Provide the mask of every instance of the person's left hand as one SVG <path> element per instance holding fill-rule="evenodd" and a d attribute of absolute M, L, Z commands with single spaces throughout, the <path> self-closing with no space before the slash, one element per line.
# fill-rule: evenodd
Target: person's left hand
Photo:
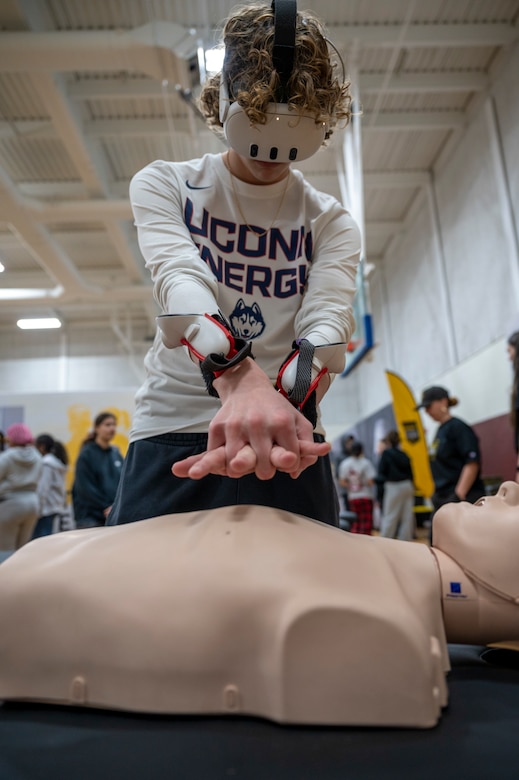
<path fill-rule="evenodd" d="M 228 464 L 226 460 L 226 449 L 224 445 L 189 457 L 174 464 L 172 468 L 173 474 L 178 477 L 188 477 L 192 479 L 200 479 L 211 473 L 234 478 L 239 478 L 247 474 L 255 473 L 257 464 L 257 455 L 248 443 L 241 448 Z M 315 463 L 318 457 L 328 454 L 332 446 L 326 442 L 319 443 L 301 442 L 300 447 L 301 459 L 293 453 L 276 444 L 271 447 L 270 461 L 274 471 L 288 472 L 293 479 L 297 479 L 310 463 Z M 294 466 L 299 459 L 299 467 Z"/>
<path fill-rule="evenodd" d="M 271 479 L 277 471 L 283 471 L 296 478 L 308 467 L 314 464 L 320 456 L 327 454 L 332 447 L 327 443 L 315 443 L 313 436 L 313 425 L 282 394 L 276 391 L 264 371 L 250 357 L 226 371 L 215 380 L 214 385 L 219 394 L 221 406 L 209 424 L 207 451 L 174 464 L 172 470 L 175 476 L 199 479 L 211 473 L 237 478 L 253 472 L 261 480 Z"/>

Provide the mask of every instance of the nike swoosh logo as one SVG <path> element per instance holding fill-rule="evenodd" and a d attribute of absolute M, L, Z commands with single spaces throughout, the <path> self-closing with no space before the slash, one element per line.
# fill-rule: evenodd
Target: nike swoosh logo
<path fill-rule="evenodd" d="M 209 188 L 213 186 L 214 185 L 200 186 L 191 185 L 187 179 L 186 181 L 186 185 L 189 189 L 194 190 L 200 190 Z"/>

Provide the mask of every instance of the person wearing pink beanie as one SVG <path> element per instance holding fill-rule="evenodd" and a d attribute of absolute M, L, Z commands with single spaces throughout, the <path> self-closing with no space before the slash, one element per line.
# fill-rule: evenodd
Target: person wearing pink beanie
<path fill-rule="evenodd" d="M 7 449 L 0 453 L 0 551 L 14 551 L 30 540 L 39 514 L 39 501 L 36 491 L 42 467 L 42 457 L 34 445 L 34 438 L 28 426 L 23 423 L 13 423 L 6 432 Z"/>
<path fill-rule="evenodd" d="M 23 423 L 13 423 L 7 430 L 6 437 L 11 446 L 25 446 L 28 444 L 32 444 L 34 440 L 31 432 L 27 425 Z"/>

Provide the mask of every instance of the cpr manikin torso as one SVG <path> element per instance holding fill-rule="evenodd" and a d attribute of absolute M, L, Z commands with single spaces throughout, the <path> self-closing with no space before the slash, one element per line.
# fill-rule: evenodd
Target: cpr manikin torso
<path fill-rule="evenodd" d="M 0 697 L 49 701 L 152 712 L 254 714 L 283 722 L 328 724 L 433 726 L 446 702 L 445 673 L 448 667 L 441 592 L 450 574 L 440 577 L 437 559 L 425 545 L 352 535 L 317 522 L 265 507 L 234 506 L 206 512 L 161 517 L 121 526 L 64 533 L 32 542 L 0 566 Z M 457 553 L 455 527 L 460 505 L 450 505 L 436 515 L 435 530 L 446 551 L 438 556 L 440 567 L 451 566 L 451 553 Z M 507 602 L 508 622 L 485 641 L 519 638 L 518 607 Z M 507 533 L 519 536 L 518 508 L 496 497 L 517 524 L 505 522 Z M 495 523 L 492 537 L 481 541 L 482 552 L 493 537 L 504 551 L 515 545 L 510 537 L 501 544 Z M 455 602 L 463 613 L 467 603 Z"/>

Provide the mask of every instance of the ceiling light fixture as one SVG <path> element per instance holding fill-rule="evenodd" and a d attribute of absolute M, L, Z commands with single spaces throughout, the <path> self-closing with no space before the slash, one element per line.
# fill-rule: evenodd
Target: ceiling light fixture
<path fill-rule="evenodd" d="M 52 329 L 61 328 L 62 324 L 58 318 L 54 317 L 48 317 L 46 318 L 35 318 L 19 319 L 17 322 L 17 326 L 21 329 L 27 330 L 30 329 Z"/>
<path fill-rule="evenodd" d="M 205 50 L 205 69 L 207 75 L 212 75 L 221 71 L 222 70 L 225 53 L 225 48 L 221 46 L 217 46 Z"/>

